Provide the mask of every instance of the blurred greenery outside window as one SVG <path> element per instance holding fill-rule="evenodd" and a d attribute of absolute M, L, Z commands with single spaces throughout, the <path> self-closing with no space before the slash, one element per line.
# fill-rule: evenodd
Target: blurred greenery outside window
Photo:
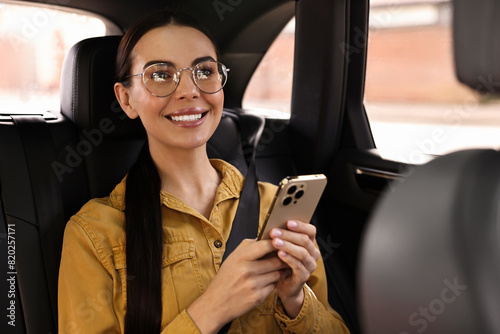
<path fill-rule="evenodd" d="M 371 0 L 369 32 L 368 37 L 368 53 L 364 102 L 376 145 L 384 158 L 416 164 L 424 163 L 435 156 L 462 149 L 491 147 L 496 149 L 500 148 L 500 103 L 497 97 L 486 94 L 481 94 L 460 83 L 456 78 L 454 66 L 452 30 L 452 0 Z"/>
<path fill-rule="evenodd" d="M 118 29 L 108 22 L 99 18 L 81 13 L 74 13 L 56 10 L 49 6 L 31 6 L 6 3 L 0 3 L 0 67 L 0 111 L 31 112 L 38 110 L 49 111 L 59 111 L 59 93 L 60 77 L 64 58 L 71 46 L 82 39 L 116 33 Z"/>

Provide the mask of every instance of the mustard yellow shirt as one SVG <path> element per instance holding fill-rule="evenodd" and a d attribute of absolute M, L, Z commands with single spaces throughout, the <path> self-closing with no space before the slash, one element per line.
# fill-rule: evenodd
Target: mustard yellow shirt
<path fill-rule="evenodd" d="M 59 307 L 59 333 L 123 333 L 126 308 L 126 272 L 124 214 L 125 178 L 112 192 L 109 197 L 89 201 L 68 223 L 65 230 L 60 270 L 58 299 Z M 162 208 L 163 224 L 165 239 L 163 251 L 162 286 L 162 333 L 200 333 L 185 310 L 205 291 L 217 273 L 220 266 L 243 184 L 244 178 L 236 168 L 220 160 L 211 160 L 212 165 L 222 174 L 222 181 L 217 190 L 209 220 L 174 196 L 165 192 L 161 192 Z M 302 310 L 296 318 L 290 319 L 279 302 L 275 291 L 258 307 L 233 321 L 229 333 L 348 333 L 342 319 L 328 304 L 326 278 L 322 259 L 304 288 L 305 298 Z M 260 219 L 261 225 L 276 190 L 276 186 L 266 183 L 260 183 L 261 204 Z"/>

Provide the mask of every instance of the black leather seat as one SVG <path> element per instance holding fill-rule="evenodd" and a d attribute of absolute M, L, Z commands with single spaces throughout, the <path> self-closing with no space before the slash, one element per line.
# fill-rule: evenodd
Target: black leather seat
<path fill-rule="evenodd" d="M 500 153 L 492 150 L 466 150 L 441 157 L 425 165 L 416 168 L 413 174 L 386 194 L 379 204 L 370 222 L 364 240 L 360 270 L 360 296 L 361 316 L 365 334 L 408 333 L 463 334 L 476 333 L 500 333 Z"/>
<path fill-rule="evenodd" d="M 114 96 L 113 85 L 114 60 L 120 36 L 109 36 L 81 41 L 71 49 L 65 61 L 61 81 L 61 114 L 47 120 L 38 117 L 36 121 L 23 121 L 18 118 L 16 122 L 8 121 L 0 122 L 0 234 L 7 237 L 10 230 L 15 230 L 15 268 L 9 268 L 4 260 L 10 253 L 4 238 L 0 239 L 0 256 L 4 265 L 0 274 L 0 290 L 5 294 L 11 287 L 9 276 L 15 276 L 12 292 L 16 294 L 0 307 L 6 311 L 12 299 L 15 303 L 15 327 L 3 328 L 5 321 L 1 322 L 0 333 L 57 333 L 57 282 L 63 231 L 67 221 L 89 198 L 106 196 L 125 175 L 135 160 L 145 140 L 145 132 L 139 120 L 129 120 L 119 106 Z M 226 110 L 219 126 L 208 145 L 209 156 L 221 158 L 232 163 L 245 173 L 247 168 L 242 149 L 238 126 L 240 111 Z M 268 169 L 259 171 L 265 180 L 287 175 L 292 166 L 285 161 L 276 166 L 287 166 L 283 171 Z"/>

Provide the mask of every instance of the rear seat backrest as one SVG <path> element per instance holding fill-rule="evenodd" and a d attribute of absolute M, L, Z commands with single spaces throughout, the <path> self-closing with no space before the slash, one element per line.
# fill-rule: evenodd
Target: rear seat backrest
<path fill-rule="evenodd" d="M 0 213 L 0 233 L 7 234 L 7 224 L 13 224 L 16 230 L 16 293 L 16 327 L 9 329 L 9 333 L 57 333 L 57 274 L 64 228 L 67 221 L 89 198 L 107 196 L 116 184 L 124 177 L 136 158 L 145 140 L 145 132 L 140 121 L 128 119 L 119 106 L 114 96 L 113 85 L 114 60 L 120 36 L 108 36 L 81 41 L 71 49 L 65 61 L 61 81 L 61 117 L 53 121 L 40 120 L 30 125 L 36 129 L 43 128 L 46 132 L 37 144 L 53 150 L 54 158 L 46 157 L 44 166 L 31 166 L 37 176 L 30 181 L 25 177 L 29 175 L 26 161 L 33 160 L 31 153 L 23 151 L 23 141 L 37 141 L 37 139 L 20 138 L 18 125 L 8 122 L 0 123 L 0 188 L 1 192 Z M 207 146 L 209 156 L 221 158 L 232 163 L 245 173 L 246 167 L 238 131 L 238 112 L 225 111 L 219 127 Z M 58 196 L 36 196 L 37 180 L 51 180 L 40 182 L 61 191 Z M 0 244 L 0 258 L 5 259 L 9 255 L 5 242 Z M 11 283 L 1 276 L 0 291 L 7 291 Z M 53 209 L 47 208 L 40 219 L 40 203 L 49 203 Z"/>
<path fill-rule="evenodd" d="M 106 196 L 115 185 L 121 180 L 135 160 L 145 140 L 145 132 L 139 119 L 131 120 L 122 112 L 113 92 L 115 59 L 116 52 L 121 36 L 109 36 L 100 38 L 93 38 L 81 41 L 70 50 L 64 64 L 61 83 L 61 113 L 74 123 L 78 129 L 78 141 L 74 149 L 66 148 L 63 152 L 65 166 L 60 166 L 59 174 L 61 178 L 70 173 L 71 164 L 85 163 L 86 174 L 90 197 L 97 197 Z"/>

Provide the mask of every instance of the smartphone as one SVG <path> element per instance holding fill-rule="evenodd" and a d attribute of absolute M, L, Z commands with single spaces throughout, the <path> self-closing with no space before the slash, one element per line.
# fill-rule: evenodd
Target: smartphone
<path fill-rule="evenodd" d="M 286 224 L 288 220 L 298 220 L 307 223 L 309 223 L 325 188 L 327 181 L 326 175 L 320 174 L 315 174 L 313 175 L 304 175 L 284 178 L 280 183 L 272 204 L 268 212 L 263 226 L 258 236 L 258 240 L 270 238 L 269 234 L 272 228 L 277 228 L 287 229 Z"/>

